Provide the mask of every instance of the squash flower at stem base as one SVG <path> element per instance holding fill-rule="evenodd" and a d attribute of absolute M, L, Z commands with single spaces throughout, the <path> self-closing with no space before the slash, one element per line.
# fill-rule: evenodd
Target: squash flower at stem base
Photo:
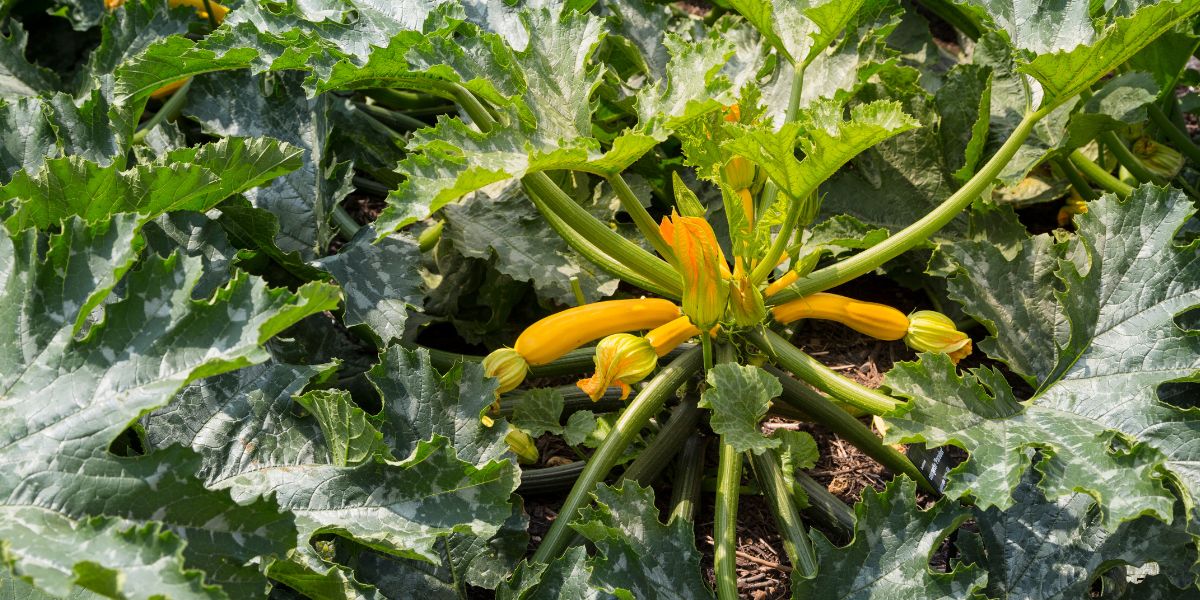
<path fill-rule="evenodd" d="M 682 310 L 694 324 L 703 329 L 708 329 L 719 322 L 724 314 L 730 291 L 730 274 L 728 265 L 711 226 L 706 220 L 696 217 L 682 217 L 673 212 L 669 218 L 664 217 L 660 225 L 660 231 L 664 239 L 673 251 L 673 262 L 682 279 Z"/>

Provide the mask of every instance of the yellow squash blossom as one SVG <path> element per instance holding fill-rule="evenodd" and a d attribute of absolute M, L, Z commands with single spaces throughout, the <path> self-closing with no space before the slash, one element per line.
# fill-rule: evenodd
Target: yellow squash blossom
<path fill-rule="evenodd" d="M 623 333 L 607 336 L 597 344 L 594 360 L 596 370 L 592 377 L 578 381 L 577 385 L 594 401 L 600 400 L 608 387 L 615 386 L 620 387 L 622 400 L 626 399 L 631 391 L 629 384 L 640 381 L 650 374 L 657 365 L 658 355 L 653 345 L 644 338 L 630 334 Z"/>
<path fill-rule="evenodd" d="M 660 231 L 664 239 L 673 251 L 675 266 L 681 275 L 683 292 L 682 305 L 683 312 L 701 329 L 709 329 L 722 318 L 729 295 L 729 267 L 710 224 L 700 217 L 682 217 L 673 212 L 670 218 L 664 218 L 660 225 Z"/>

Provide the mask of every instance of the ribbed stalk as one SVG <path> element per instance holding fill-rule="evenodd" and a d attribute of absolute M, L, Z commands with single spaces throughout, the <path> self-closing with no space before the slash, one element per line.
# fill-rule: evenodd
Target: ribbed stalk
<path fill-rule="evenodd" d="M 1066 159 L 1057 155 L 1052 159 L 1055 165 L 1066 177 L 1070 182 L 1073 188 L 1084 200 L 1091 201 L 1096 200 L 1098 197 L 1087 181 L 1071 163 Z"/>
<path fill-rule="evenodd" d="M 564 403 L 562 416 L 565 417 L 581 410 L 589 410 L 596 413 L 601 413 L 616 410 L 624 406 L 626 402 L 619 400 L 620 392 L 615 388 L 609 388 L 598 401 L 594 401 L 576 385 L 564 385 L 553 389 L 563 397 Z M 524 401 L 527 394 L 515 391 L 505 395 L 501 398 L 499 410 L 492 416 L 511 417 L 517 407 Z"/>
<path fill-rule="evenodd" d="M 654 438 L 622 474 L 620 479 L 631 479 L 643 485 L 648 485 L 653 482 L 681 448 L 687 438 L 695 432 L 702 412 L 698 407 L 695 398 L 687 398 L 674 408 L 669 419 Z"/>
<path fill-rule="evenodd" d="M 664 287 L 611 256 L 595 245 L 585 236 L 576 230 L 546 201 L 546 197 L 529 186 L 528 182 L 533 180 L 532 174 L 522 180 L 528 196 L 555 232 L 575 250 L 603 270 L 635 286 L 659 295 L 677 298 L 679 293 L 674 293 L 672 288 Z M 547 179 L 545 180 L 554 190 L 559 188 Z M 579 209 L 568 197 L 567 203 Z M 540 175 L 539 181 L 546 176 L 539 173 L 533 175 Z M 589 214 L 587 218 L 594 221 Z"/>
<path fill-rule="evenodd" d="M 189 78 L 161 105 L 160 109 L 142 124 L 134 134 L 132 140 L 132 144 L 140 144 L 144 142 L 146 136 L 163 121 L 178 115 L 183 103 L 186 99 L 188 91 L 193 80 Z"/>
<path fill-rule="evenodd" d="M 783 471 L 775 452 L 768 450 L 759 454 L 747 453 L 752 462 L 756 478 L 769 503 L 780 529 L 785 550 L 796 574 L 806 578 L 814 576 L 817 571 L 817 562 L 811 543 L 784 477 Z"/>
<path fill-rule="evenodd" d="M 769 304 L 776 305 L 840 285 L 869 272 L 924 242 L 931 235 L 949 223 L 987 189 L 1002 170 L 1011 160 L 1031 132 L 1035 123 L 1047 114 L 1051 106 L 1026 115 L 998 151 L 966 184 L 927 215 L 876 245 L 847 259 L 815 271 L 803 277 L 790 286 L 767 299 Z"/>
<path fill-rule="evenodd" d="M 844 402 L 875 415 L 887 414 L 903 403 L 876 390 L 861 385 L 835 372 L 794 346 L 787 339 L 766 328 L 758 330 L 750 330 L 745 334 L 757 347 L 769 355 L 779 364 L 810 384 Z"/>
<path fill-rule="evenodd" d="M 777 265 L 790 240 L 800 213 L 800 204 L 808 198 L 791 198 L 792 202 L 778 233 L 768 250 L 767 254 L 760 260 L 751 273 L 751 281 L 756 285 L 764 282 Z M 795 121 L 803 93 L 803 88 L 806 64 L 794 68 L 789 98 L 789 103 L 784 116 L 784 123 Z M 768 181 L 764 186 L 762 201 L 759 206 L 759 212 L 763 214 L 778 198 L 778 188 L 773 181 Z"/>
<path fill-rule="evenodd" d="M 827 528 L 837 531 L 847 540 L 852 538 L 856 519 L 853 510 L 838 498 L 829 492 L 826 487 L 813 479 L 805 473 L 798 471 L 794 474 L 796 485 L 806 493 L 809 506 L 801 511 L 806 517 L 824 524 Z"/>
<path fill-rule="evenodd" d="M 1179 129 L 1162 110 L 1156 103 L 1148 104 L 1150 118 L 1177 150 L 1184 154 L 1195 164 L 1200 166 L 1200 147 L 1195 144 L 1188 135 Z"/>
<path fill-rule="evenodd" d="M 783 389 L 781 400 L 796 407 L 827 427 L 832 431 L 881 464 L 895 473 L 903 473 L 918 482 L 921 487 L 932 493 L 937 493 L 921 471 L 904 454 L 885 444 L 868 428 L 857 419 L 835 405 L 827 398 L 773 366 L 769 366 L 765 369 L 779 379 Z"/>
<path fill-rule="evenodd" d="M 352 218 L 341 204 L 334 204 L 332 214 L 335 225 L 341 235 L 346 241 L 350 241 L 358 232 L 362 227 Z"/>
<path fill-rule="evenodd" d="M 1107 131 L 1101 134 L 1100 138 L 1113 153 L 1119 163 L 1135 178 L 1141 183 L 1151 183 L 1162 184 L 1162 179 L 1151 172 L 1139 158 L 1133 154 L 1120 138 L 1112 131 Z"/>
<path fill-rule="evenodd" d="M 1089 179 L 1106 190 L 1117 194 L 1122 197 L 1126 197 L 1133 191 L 1132 187 L 1115 177 L 1102 167 L 1085 156 L 1080 150 L 1076 149 L 1069 154 L 1069 161 Z"/>
<path fill-rule="evenodd" d="M 608 436 L 592 456 L 569 494 L 558 515 L 533 557 L 533 561 L 547 563 L 560 554 L 569 540 L 569 523 L 587 502 L 593 489 L 604 478 L 628 445 L 652 416 L 660 412 L 667 399 L 694 374 L 699 371 L 701 362 L 700 351 L 696 349 L 685 353 L 661 370 L 637 395 L 621 415 Z"/>
<path fill-rule="evenodd" d="M 737 534 L 736 530 L 738 501 L 742 467 L 742 455 L 733 446 L 722 439 L 720 446 L 715 508 L 714 539 L 714 566 L 717 596 L 721 600 L 738 600 L 736 565 Z"/>
<path fill-rule="evenodd" d="M 632 242 L 623 237 L 595 218 L 568 196 L 542 172 L 527 174 L 521 181 L 539 197 L 544 206 L 538 205 L 544 215 L 548 211 L 552 212 L 568 226 L 606 255 L 641 277 L 650 281 L 657 287 L 665 291 L 664 295 L 677 300 L 680 296 L 680 279 L 678 274 L 669 264 L 647 252 Z"/>
<path fill-rule="evenodd" d="M 671 511 L 669 521 L 679 517 L 689 521 L 694 521 L 700 495 L 708 437 L 693 431 L 676 458 L 676 466 L 675 476 L 672 486 Z"/>
<path fill-rule="evenodd" d="M 542 172 L 526 174 L 521 180 L 539 210 L 550 222 L 558 234 L 577 250 L 601 267 L 639 287 L 675 299 L 680 297 L 680 278 L 670 265 L 652 255 L 607 227 L 575 202 Z M 487 131 L 497 123 L 483 104 L 468 90 L 460 85 L 437 82 L 443 87 L 449 90 L 458 104 L 463 108 L 482 131 Z"/>
<path fill-rule="evenodd" d="M 663 258 L 672 257 L 673 253 L 667 242 L 662 236 L 657 224 L 619 173 L 606 178 L 615 191 L 623 209 L 629 214 L 642 235 Z"/>
<path fill-rule="evenodd" d="M 584 461 L 579 461 L 552 467 L 522 469 L 521 481 L 517 489 L 518 494 L 534 494 L 554 492 L 570 488 L 587 465 Z"/>

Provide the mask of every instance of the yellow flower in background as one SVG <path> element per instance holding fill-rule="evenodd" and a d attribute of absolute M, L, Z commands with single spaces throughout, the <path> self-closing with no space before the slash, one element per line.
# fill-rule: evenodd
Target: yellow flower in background
<path fill-rule="evenodd" d="M 616 386 L 621 389 L 621 400 L 626 399 L 631 391 L 629 385 L 640 381 L 654 371 L 658 361 L 658 354 L 651 342 L 642 337 L 625 333 L 608 336 L 601 340 L 597 346 L 594 358 L 595 372 L 590 378 L 580 380 L 577 384 L 593 401 L 598 401 L 609 387 Z"/>
<path fill-rule="evenodd" d="M 1150 172 L 1159 177 L 1166 179 L 1170 179 L 1177 175 L 1184 166 L 1185 160 L 1181 153 L 1169 147 L 1159 143 L 1148 137 L 1141 137 L 1133 145 L 1133 152 Z"/>
<path fill-rule="evenodd" d="M 729 268 L 711 225 L 700 217 L 682 217 L 673 212 L 670 218 L 663 218 L 659 229 L 665 241 L 673 250 L 675 266 L 681 275 L 683 292 L 682 309 L 695 325 L 706 330 L 717 323 L 723 316 L 729 295 Z"/>
<path fill-rule="evenodd" d="M 903 341 L 916 351 L 946 353 L 955 364 L 972 353 L 972 344 L 970 339 L 965 333 L 958 331 L 954 322 L 948 317 L 936 311 L 922 310 L 909 315 L 909 330 Z"/>

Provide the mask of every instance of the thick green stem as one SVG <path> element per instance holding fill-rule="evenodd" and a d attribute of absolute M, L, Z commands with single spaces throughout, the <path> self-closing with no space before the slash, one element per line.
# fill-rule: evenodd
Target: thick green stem
<path fill-rule="evenodd" d="M 134 134 L 132 140 L 132 144 L 142 144 L 149 133 L 156 127 L 165 120 L 177 116 L 187 96 L 192 80 L 189 78 L 165 101 L 157 112 L 144 122 Z"/>
<path fill-rule="evenodd" d="M 668 259 L 673 256 L 673 252 L 661 234 L 657 224 L 619 173 L 608 177 L 608 181 L 616 193 L 623 209 L 631 216 L 642 235 L 661 256 Z"/>
<path fill-rule="evenodd" d="M 667 399 L 673 396 L 675 391 L 700 369 L 701 359 L 699 350 L 692 350 L 682 355 L 660 371 L 631 402 L 618 419 L 609 435 L 593 455 L 566 499 L 557 517 L 532 558 L 533 562 L 548 563 L 562 552 L 570 538 L 569 523 L 589 500 L 590 494 L 597 484 L 601 482 L 629 444 L 651 417 L 659 413 Z"/>
<path fill-rule="evenodd" d="M 685 443 L 676 460 L 677 467 L 672 485 L 671 511 L 669 520 L 680 518 L 693 522 L 697 509 L 703 476 L 705 454 L 708 437 L 694 431 Z"/>
<path fill-rule="evenodd" d="M 903 403 L 878 391 L 861 385 L 842 376 L 794 346 L 787 340 L 775 332 L 765 329 L 747 331 L 746 335 L 753 343 L 770 356 L 779 364 L 807 382 L 838 399 L 875 415 L 888 414 Z"/>
<path fill-rule="evenodd" d="M 527 174 L 522 181 L 530 191 L 538 196 L 538 209 L 544 215 L 550 212 L 600 251 L 642 279 L 652 282 L 655 288 L 662 291 L 662 295 L 675 299 L 680 297 L 681 284 L 679 275 L 671 266 L 620 235 L 598 220 L 575 202 L 542 172 Z"/>
<path fill-rule="evenodd" d="M 817 562 L 808 534 L 802 522 L 790 491 L 784 479 L 784 475 L 777 455 L 772 451 L 765 451 L 760 454 L 748 453 L 759 485 L 768 500 L 781 532 L 785 550 L 795 573 L 808 579 L 817 573 Z"/>
<path fill-rule="evenodd" d="M 572 486 L 586 466 L 585 462 L 580 461 L 552 467 L 522 469 L 521 480 L 517 492 L 523 495 L 556 492 L 566 489 Z"/>
<path fill-rule="evenodd" d="M 391 129 L 397 131 L 407 131 L 428 128 L 429 124 L 398 111 L 393 111 L 382 107 L 360 102 L 354 102 L 355 108 L 375 119 Z"/>
<path fill-rule="evenodd" d="M 669 265 L 623 237 L 595 218 L 575 202 L 543 172 L 526 174 L 521 180 L 541 213 L 567 242 L 591 260 L 597 259 L 597 265 L 639 287 L 676 299 L 680 297 L 680 281 L 677 272 Z M 447 84 L 447 88 L 481 130 L 487 131 L 497 123 L 483 104 L 468 90 L 457 84 Z"/>
<path fill-rule="evenodd" d="M 808 501 L 808 507 L 802 511 L 805 516 L 821 523 L 830 529 L 837 531 L 847 541 L 852 538 L 856 518 L 850 507 L 828 491 L 826 487 L 813 479 L 805 473 L 798 471 L 794 474 L 797 487 L 804 492 Z"/>
<path fill-rule="evenodd" d="M 686 439 L 695 432 L 700 419 L 701 413 L 694 398 L 687 398 L 674 408 L 669 419 L 655 437 L 622 474 L 620 479 L 630 479 L 645 485 L 652 483 L 680 449 Z"/>
<path fill-rule="evenodd" d="M 881 464 L 895 473 L 905 473 L 918 482 L 921 487 L 932 493 L 936 491 L 923 474 L 904 454 L 885 444 L 868 428 L 857 419 L 844 411 L 827 398 L 773 366 L 768 366 L 766 370 L 778 378 L 783 388 L 782 400 L 804 412 Z"/>
<path fill-rule="evenodd" d="M 1107 147 L 1111 149 L 1118 162 L 1128 170 L 1131 175 L 1141 183 L 1151 183 L 1162 184 L 1162 179 L 1153 174 L 1137 156 L 1133 154 L 1120 138 L 1112 131 L 1105 131 L 1100 137 Z"/>
<path fill-rule="evenodd" d="M 1069 161 L 1089 179 L 1108 191 L 1123 197 L 1127 196 L 1133 191 L 1132 187 L 1116 178 L 1101 166 L 1087 158 L 1080 150 L 1076 149 L 1069 154 Z"/>
<path fill-rule="evenodd" d="M 1188 135 L 1177 127 L 1157 104 L 1151 102 L 1148 106 L 1150 118 L 1160 130 L 1175 147 L 1195 164 L 1200 166 L 1200 147 L 1195 144 Z"/>
<path fill-rule="evenodd" d="M 1088 182 L 1069 161 L 1060 156 L 1056 156 L 1052 159 L 1054 164 L 1066 177 L 1070 181 L 1073 188 L 1084 200 L 1091 201 L 1096 200 L 1098 196 L 1088 183 Z"/>
<path fill-rule="evenodd" d="M 845 260 L 815 271 L 802 278 L 792 285 L 767 299 L 769 304 L 776 305 L 840 285 L 869 272 L 924 242 L 931 235 L 949 223 L 987 189 L 1002 170 L 1011 160 L 1031 132 L 1036 123 L 1050 111 L 1047 107 L 1025 116 L 1002 146 L 968 182 L 939 206 L 919 220 L 876 245 Z"/>
<path fill-rule="evenodd" d="M 742 455 L 733 446 L 722 439 L 720 446 L 715 509 L 714 538 L 714 566 L 717 596 L 721 600 L 738 600 L 736 564 L 737 531 L 736 533 L 738 500 L 742 467 Z"/>
<path fill-rule="evenodd" d="M 766 254 L 751 272 L 751 281 L 756 285 L 764 281 L 774 269 L 787 246 L 800 214 L 800 205 L 804 198 L 792 198 L 785 220 Z M 788 106 L 784 116 L 785 124 L 796 119 L 803 94 L 803 85 L 805 73 L 805 64 L 794 68 L 793 79 L 791 85 Z M 768 181 L 764 187 L 759 209 L 761 215 L 777 200 L 779 189 L 773 181 Z"/>
<path fill-rule="evenodd" d="M 336 227 L 343 238 L 347 241 L 351 240 L 359 231 L 361 227 L 348 213 L 341 204 L 334 204 L 332 215 Z"/>
<path fill-rule="evenodd" d="M 529 175 L 521 181 L 526 184 L 526 193 L 554 231 L 574 249 L 591 262 L 607 272 L 642 289 L 667 297 L 678 298 L 678 282 L 675 288 L 665 287 L 637 272 L 591 243 L 590 239 L 576 230 L 547 202 L 545 197 L 528 185 L 533 175 Z M 558 189 L 556 185 L 546 179 L 549 186 Z M 588 214 L 587 219 L 595 221 Z M 567 202 L 574 204 L 568 197 Z M 644 255 L 650 255 L 641 250 Z"/>

